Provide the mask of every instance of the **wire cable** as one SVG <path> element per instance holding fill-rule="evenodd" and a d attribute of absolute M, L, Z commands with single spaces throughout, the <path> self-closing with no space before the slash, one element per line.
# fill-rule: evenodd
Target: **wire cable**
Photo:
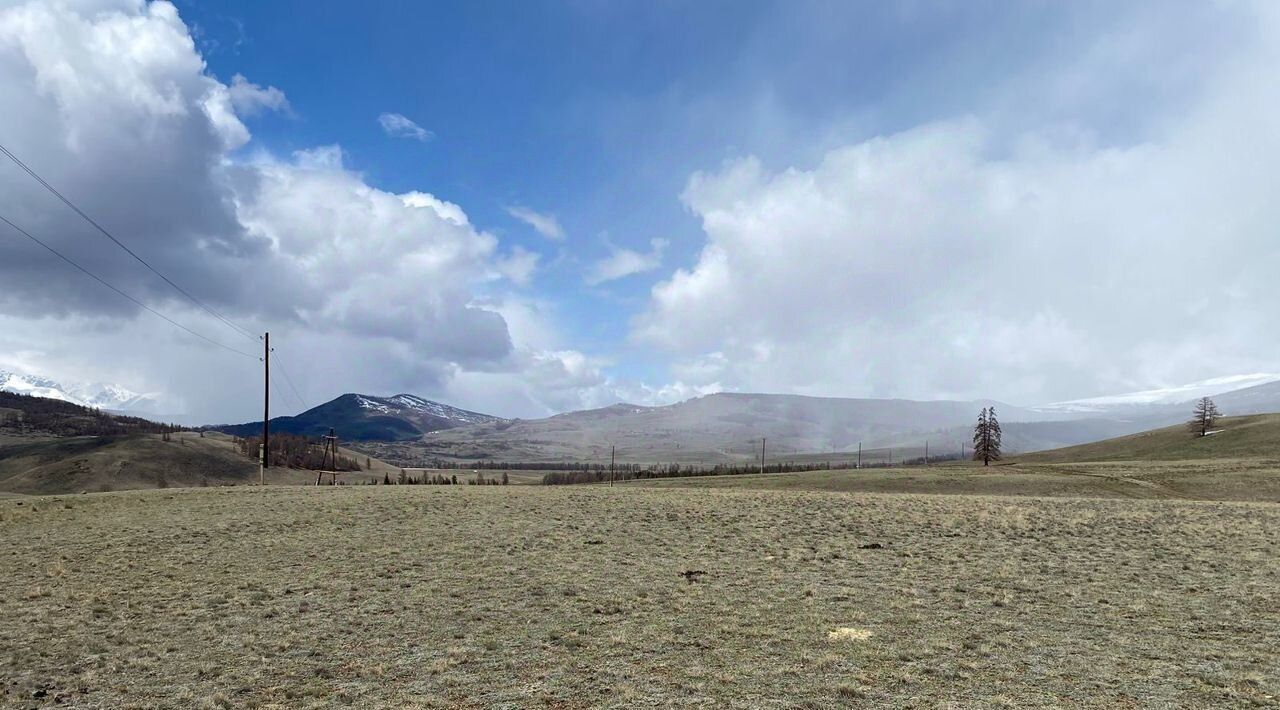
<path fill-rule="evenodd" d="M 279 355 L 276 354 L 275 362 L 278 369 L 284 377 L 286 382 L 292 391 L 296 399 L 305 411 L 311 408 L 301 396 L 291 377 L 288 374 Z"/>
<path fill-rule="evenodd" d="M 193 296 L 159 271 L 118 239 L 61 193 L 15 155 L 1 143 L 0 151 L 40 184 L 91 225 L 144 266 L 192 302 L 228 326 L 250 339 L 255 339 L 258 337 L 231 321 L 220 313 Z"/>
<path fill-rule="evenodd" d="M 278 383 L 274 379 L 270 381 L 270 383 L 272 389 L 275 393 L 278 399 L 283 403 L 285 398 L 284 398 L 282 390 L 279 387 Z M 278 417 L 282 415 L 277 415 Z"/>
<path fill-rule="evenodd" d="M 136 305 L 190 334 L 218 347 L 240 355 L 254 359 L 258 357 L 212 339 L 183 325 L 136 299 L 92 272 L 83 266 L 66 256 L 0 214 L 0 220 L 11 228 L 42 247 L 54 255 Z"/>

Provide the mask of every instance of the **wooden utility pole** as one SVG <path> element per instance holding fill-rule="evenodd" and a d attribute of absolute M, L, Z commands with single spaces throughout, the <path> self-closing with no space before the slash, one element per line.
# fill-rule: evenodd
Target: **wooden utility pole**
<path fill-rule="evenodd" d="M 264 333 L 264 404 L 263 427 L 263 468 L 269 468 L 269 355 L 270 351 L 269 340 L 269 332 Z"/>
<path fill-rule="evenodd" d="M 857 469 L 861 469 L 862 451 L 862 444 L 860 441 L 858 445 L 857 465 Z"/>
<path fill-rule="evenodd" d="M 924 462 L 926 467 L 930 466 L 929 465 L 929 447 L 928 440 L 926 440 L 925 445 Z"/>
<path fill-rule="evenodd" d="M 763 474 L 764 473 L 765 459 L 765 446 L 767 439 L 762 437 L 761 449 L 760 464 L 760 473 Z"/>
<path fill-rule="evenodd" d="M 615 476 L 616 445 L 611 445 L 611 452 L 610 475 L 610 486 L 612 487 L 614 482 Z"/>

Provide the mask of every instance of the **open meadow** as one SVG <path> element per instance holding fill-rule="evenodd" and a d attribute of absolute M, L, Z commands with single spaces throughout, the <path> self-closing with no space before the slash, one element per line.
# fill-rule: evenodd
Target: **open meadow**
<path fill-rule="evenodd" d="M 380 486 L 173 489 L 0 499 L 0 572 L 8 591 L 0 599 L 0 704 L 12 707 L 671 707 L 1223 707 L 1280 705 L 1280 509 L 1271 504 L 1063 498 L 891 495 L 732 489 L 694 490 L 631 486 Z"/>
<path fill-rule="evenodd" d="M 987 467 L 971 463 L 950 463 L 942 465 L 870 469 L 847 469 L 792 473 L 701 476 L 630 481 L 625 484 L 687 489 L 696 488 L 848 492 L 853 493 L 899 493 L 1051 497 L 1098 497 L 1103 498 L 1262 502 L 1280 503 L 1280 461 L 1268 458 L 1218 459 L 1194 460 L 1106 461 L 1071 463 L 1019 461 Z"/>

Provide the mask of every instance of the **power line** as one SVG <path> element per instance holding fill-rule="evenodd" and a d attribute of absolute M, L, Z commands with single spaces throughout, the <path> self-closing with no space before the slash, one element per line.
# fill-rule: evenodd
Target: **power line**
<path fill-rule="evenodd" d="M 294 384 L 283 365 L 280 355 L 276 353 L 276 366 L 284 377 L 286 382 L 289 386 L 297 400 L 304 410 L 311 408 L 299 393 L 298 389 Z"/>
<path fill-rule="evenodd" d="M 281 401 L 285 400 L 283 394 L 279 387 L 278 383 L 274 379 L 270 381 L 270 385 L 275 394 Z"/>
<path fill-rule="evenodd" d="M 54 255 L 141 308 L 153 314 L 188 333 L 213 345 L 246 357 L 257 359 L 257 356 L 245 352 L 212 339 L 183 325 L 145 304 L 106 281 L 75 261 L 66 256 L 0 214 L 0 220 L 11 228 L 42 247 Z"/>
<path fill-rule="evenodd" d="M 159 271 L 118 239 L 29 167 L 1 143 L 0 151 L 71 209 L 136 260 L 196 305 L 241 334 L 256 341 L 257 336 L 232 322 L 220 313 L 193 296 Z"/>

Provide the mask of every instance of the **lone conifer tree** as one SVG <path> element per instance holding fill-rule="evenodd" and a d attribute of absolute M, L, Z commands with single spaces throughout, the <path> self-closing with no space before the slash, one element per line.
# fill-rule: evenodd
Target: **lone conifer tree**
<path fill-rule="evenodd" d="M 1216 405 L 1209 397 L 1204 397 L 1196 402 L 1193 418 L 1187 423 L 1191 431 L 1199 436 L 1205 436 L 1213 427 L 1221 414 Z"/>
<path fill-rule="evenodd" d="M 973 459 L 983 461 L 984 467 L 994 460 L 998 461 L 1001 457 L 1001 430 L 993 406 L 981 411 L 974 430 L 973 439 L 974 450 Z"/>

